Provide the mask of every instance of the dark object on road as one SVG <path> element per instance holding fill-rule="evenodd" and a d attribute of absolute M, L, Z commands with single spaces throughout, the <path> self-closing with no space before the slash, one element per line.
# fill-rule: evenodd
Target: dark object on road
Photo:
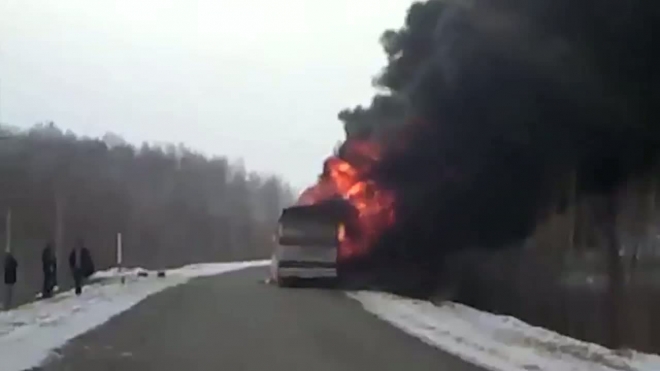
<path fill-rule="evenodd" d="M 271 271 L 272 279 L 280 286 L 292 286 L 304 279 L 318 279 L 323 278 L 333 280 L 338 278 L 337 260 L 339 255 L 339 246 L 345 232 L 344 221 L 350 206 L 342 200 L 332 200 L 318 204 L 305 206 L 295 206 L 284 209 L 279 219 L 278 231 L 275 237 L 275 245 L 272 258 Z"/>
<path fill-rule="evenodd" d="M 146 271 L 140 271 L 137 273 L 138 277 L 148 277 L 148 272 Z"/>
<path fill-rule="evenodd" d="M 161 271 L 157 272 L 157 277 L 161 277 L 161 278 L 166 276 L 166 275 L 165 271 Z"/>
<path fill-rule="evenodd" d="M 56 256 L 55 255 L 51 244 L 49 241 L 46 245 L 42 251 L 42 272 L 43 276 L 42 293 L 42 298 L 48 298 L 52 296 L 53 290 L 56 284 L 57 268 Z"/>
<path fill-rule="evenodd" d="M 82 240 L 79 240 L 76 248 L 73 249 L 69 255 L 69 264 L 74 281 L 76 295 L 80 295 L 82 291 L 82 287 L 85 279 L 91 276 L 95 270 L 94 264 L 89 250 L 84 245 Z"/>
<path fill-rule="evenodd" d="M 11 252 L 6 252 L 4 260 L 4 281 L 5 285 L 4 302 L 4 309 L 6 310 L 10 309 L 12 305 L 13 289 L 14 285 L 17 281 L 17 270 L 18 266 L 17 261 Z"/>

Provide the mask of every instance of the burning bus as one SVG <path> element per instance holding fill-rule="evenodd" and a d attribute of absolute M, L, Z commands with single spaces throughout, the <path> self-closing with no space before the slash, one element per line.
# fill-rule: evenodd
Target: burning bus
<path fill-rule="evenodd" d="M 380 157 L 379 147 L 375 143 L 353 140 L 344 143 L 338 153 L 326 159 L 317 183 L 306 189 L 300 196 L 296 205 L 283 210 L 279 220 L 271 266 L 271 279 L 283 286 L 308 278 L 341 278 L 341 272 L 347 265 L 368 255 L 371 248 L 382 234 L 394 221 L 394 195 L 390 191 L 382 189 L 372 180 L 365 177 Z"/>
<path fill-rule="evenodd" d="M 302 280 L 321 279 L 335 281 L 339 278 L 338 267 L 338 261 L 340 253 L 340 245 L 344 238 L 346 232 L 345 225 L 347 212 L 350 207 L 344 200 L 329 200 L 317 204 L 285 208 L 279 218 L 271 264 L 271 277 L 278 286 L 291 286 Z"/>

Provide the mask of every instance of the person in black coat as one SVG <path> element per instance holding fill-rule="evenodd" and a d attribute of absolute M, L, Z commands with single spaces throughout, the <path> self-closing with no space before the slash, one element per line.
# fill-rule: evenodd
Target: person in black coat
<path fill-rule="evenodd" d="M 44 298 L 48 298 L 52 296 L 54 288 L 56 284 L 57 265 L 56 258 L 51 242 L 47 243 L 42 252 L 42 270 L 43 274 L 42 297 Z"/>
<path fill-rule="evenodd" d="M 78 240 L 77 245 L 71 252 L 69 255 L 69 263 L 74 281 L 75 287 L 75 293 L 80 296 L 81 293 L 84 279 L 92 275 L 95 271 L 94 263 L 89 250 L 84 245 L 83 240 Z"/>
<path fill-rule="evenodd" d="M 4 303 L 4 309 L 6 310 L 10 309 L 12 305 L 13 287 L 17 280 L 17 270 L 18 266 L 17 261 L 11 253 L 12 252 L 6 252 L 4 260 L 4 281 L 6 289 L 5 288 Z"/>

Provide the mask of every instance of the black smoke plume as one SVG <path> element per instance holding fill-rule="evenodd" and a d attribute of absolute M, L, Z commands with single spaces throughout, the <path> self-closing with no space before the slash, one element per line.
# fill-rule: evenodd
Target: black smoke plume
<path fill-rule="evenodd" d="M 660 3 L 651 0 L 474 0 L 470 1 L 432 1 L 415 5 L 408 17 L 406 29 L 427 30 L 425 37 L 398 38 L 400 53 L 385 70 L 385 81 L 394 81 L 392 95 L 405 94 L 408 104 L 407 123 L 397 130 L 405 142 L 391 147 L 373 177 L 397 194 L 396 225 L 382 239 L 372 256 L 392 278 L 410 277 L 407 285 L 423 291 L 429 288 L 446 254 L 469 247 L 498 248 L 528 237 L 556 199 L 562 183 L 573 171 L 579 174 L 580 193 L 608 193 L 628 179 L 648 173 L 660 154 L 659 97 L 660 62 L 656 46 L 660 39 Z M 419 56 L 412 60 L 397 64 L 405 55 Z"/>

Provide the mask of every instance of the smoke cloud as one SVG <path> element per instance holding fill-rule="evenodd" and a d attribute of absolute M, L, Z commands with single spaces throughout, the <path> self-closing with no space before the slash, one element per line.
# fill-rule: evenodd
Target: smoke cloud
<path fill-rule="evenodd" d="M 406 96 L 406 125 L 396 127 L 398 141 L 387 145 L 384 158 L 371 176 L 396 195 L 396 223 L 381 239 L 372 256 L 390 276 L 411 277 L 406 284 L 422 290 L 428 287 L 447 253 L 471 247 L 498 248 L 528 237 L 551 206 L 568 176 L 577 171 L 581 193 L 608 193 L 629 178 L 646 174 L 656 162 L 660 149 L 660 129 L 658 124 L 660 63 L 653 40 L 660 40 L 660 4 L 652 0 L 475 0 L 458 2 L 434 1 L 412 5 L 403 30 L 386 32 L 384 45 L 391 61 L 377 82 L 391 90 L 392 99 Z"/>

